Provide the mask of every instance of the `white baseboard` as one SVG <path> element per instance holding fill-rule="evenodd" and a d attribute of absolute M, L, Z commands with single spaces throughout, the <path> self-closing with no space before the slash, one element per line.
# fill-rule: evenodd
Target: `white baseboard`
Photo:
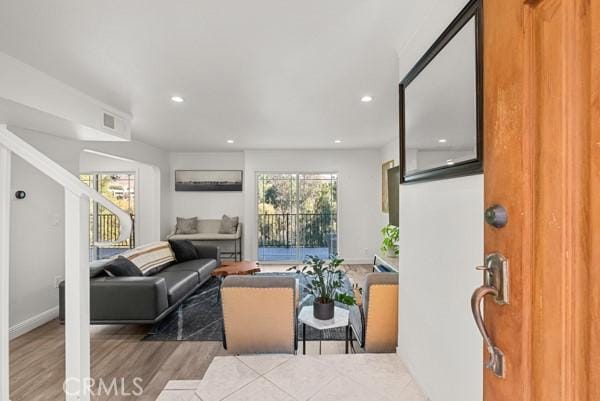
<path fill-rule="evenodd" d="M 28 319 L 9 328 L 9 337 L 11 340 L 20 336 L 54 319 L 58 318 L 59 314 L 59 306 L 50 309 Z"/>

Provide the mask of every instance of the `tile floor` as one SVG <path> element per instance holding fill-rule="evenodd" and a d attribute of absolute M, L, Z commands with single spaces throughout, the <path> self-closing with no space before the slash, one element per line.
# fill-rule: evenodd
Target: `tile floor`
<path fill-rule="evenodd" d="M 421 392 L 400 359 L 396 354 L 357 354 L 339 355 L 299 356 L 281 355 L 231 356 L 215 357 L 202 380 L 170 381 L 156 401 L 339 401 L 427 401 Z"/>

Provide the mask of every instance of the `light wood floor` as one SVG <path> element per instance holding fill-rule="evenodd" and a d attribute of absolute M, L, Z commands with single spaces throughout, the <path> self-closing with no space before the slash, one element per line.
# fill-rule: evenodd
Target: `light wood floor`
<path fill-rule="evenodd" d="M 227 355 L 220 342 L 146 342 L 140 341 L 149 330 L 149 326 L 139 325 L 115 325 L 111 326 L 92 326 L 91 346 L 92 360 L 92 377 L 97 380 L 102 379 L 104 383 L 109 383 L 115 378 L 120 381 L 124 377 L 124 389 L 130 393 L 136 390 L 132 379 L 139 377 L 144 391 L 143 396 L 97 396 L 92 399 L 105 401 L 128 400 L 154 401 L 169 380 L 198 380 L 202 377 L 214 357 L 220 355 Z M 11 401 L 51 401 L 64 399 L 62 388 L 64 377 L 64 327 L 57 322 L 53 321 L 16 339 L 11 342 Z M 347 268 L 352 281 L 362 286 L 365 274 L 371 271 L 371 265 L 354 265 Z M 344 353 L 344 342 L 323 342 L 322 353 Z M 307 354 L 318 354 L 319 342 L 307 342 Z M 264 266 L 263 271 L 274 271 L 281 270 L 281 266 Z"/>

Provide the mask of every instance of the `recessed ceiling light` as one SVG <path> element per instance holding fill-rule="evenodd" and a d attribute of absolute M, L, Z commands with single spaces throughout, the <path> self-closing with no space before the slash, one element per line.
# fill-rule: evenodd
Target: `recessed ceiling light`
<path fill-rule="evenodd" d="M 334 143 L 338 144 L 342 143 L 342 140 L 338 139 L 337 139 L 333 141 L 335 142 Z"/>
<path fill-rule="evenodd" d="M 234 142 L 234 140 L 230 139 L 229 138 L 226 142 L 229 144 L 233 144 Z"/>
<path fill-rule="evenodd" d="M 178 96 L 173 96 L 172 95 L 171 100 L 176 103 L 180 103 L 184 102 L 184 99 L 182 97 Z"/>
<path fill-rule="evenodd" d="M 447 139 L 441 138 L 442 139 L 438 139 L 438 143 L 446 143 L 447 141 Z"/>
<path fill-rule="evenodd" d="M 369 95 L 365 95 L 361 97 L 361 102 L 367 103 L 372 101 L 373 99 L 373 97 Z"/>
<path fill-rule="evenodd" d="M 453 165 L 454 163 L 453 159 L 448 159 L 446 162 L 447 165 Z"/>

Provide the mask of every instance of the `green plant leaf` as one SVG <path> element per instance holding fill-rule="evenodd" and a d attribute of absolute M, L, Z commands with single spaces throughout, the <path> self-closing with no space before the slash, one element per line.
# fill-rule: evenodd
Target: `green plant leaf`
<path fill-rule="evenodd" d="M 339 293 L 337 294 L 336 295 L 335 300 L 346 305 L 354 305 L 357 303 L 356 302 L 355 298 L 351 295 L 350 295 L 343 293 Z"/>
<path fill-rule="evenodd" d="M 395 226 L 391 225 L 387 225 L 381 229 L 381 234 L 382 232 L 383 238 L 382 243 L 380 248 L 382 252 L 393 251 L 396 256 L 399 252 L 398 244 L 399 238 L 399 228 Z"/>

